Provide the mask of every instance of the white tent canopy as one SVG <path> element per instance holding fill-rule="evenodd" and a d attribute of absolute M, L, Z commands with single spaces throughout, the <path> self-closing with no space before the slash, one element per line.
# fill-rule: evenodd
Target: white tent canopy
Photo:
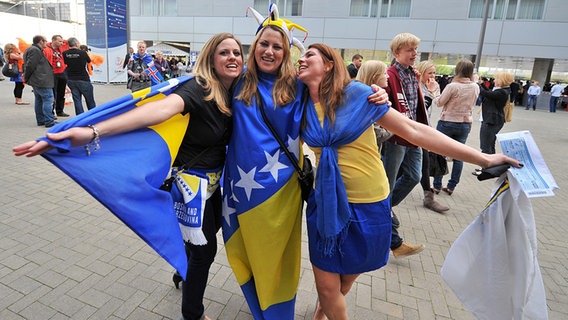
<path fill-rule="evenodd" d="M 171 46 L 164 43 L 159 43 L 155 45 L 147 48 L 146 52 L 154 56 L 157 51 L 162 51 L 163 55 L 166 56 L 182 56 L 187 58 L 189 55 L 189 53 L 176 48 L 176 47 Z"/>

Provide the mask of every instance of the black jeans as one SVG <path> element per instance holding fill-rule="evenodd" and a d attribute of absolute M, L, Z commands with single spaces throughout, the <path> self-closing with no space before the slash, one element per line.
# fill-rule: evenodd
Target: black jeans
<path fill-rule="evenodd" d="M 53 90 L 54 94 L 55 111 L 57 115 L 63 113 L 65 102 L 65 94 L 67 83 L 67 76 L 63 73 L 59 74 L 54 74 L 54 86 Z"/>
<path fill-rule="evenodd" d="M 202 230 L 207 240 L 207 244 L 202 246 L 194 245 L 186 242 L 185 247 L 188 260 L 188 270 L 185 281 L 182 286 L 182 314 L 185 320 L 195 320 L 200 319 L 204 312 L 203 298 L 205 289 L 207 285 L 208 276 L 210 267 L 214 260 L 217 250 L 217 241 L 216 234 L 221 226 L 222 212 L 222 200 L 220 188 L 218 188 L 212 196 L 207 200 L 205 208 Z"/>
<path fill-rule="evenodd" d="M 422 149 L 422 176 L 420 182 L 421 186 L 424 191 L 428 191 L 431 190 L 430 176 L 429 167 L 429 151 L 423 148 Z"/>
<path fill-rule="evenodd" d="M 482 122 L 480 130 L 480 146 L 481 152 L 488 154 L 495 154 L 496 135 L 503 127 L 504 123 L 498 124 L 487 124 L 486 122 Z"/>
<path fill-rule="evenodd" d="M 15 82 L 15 87 L 13 91 L 14 95 L 15 98 L 20 99 L 22 98 L 22 95 L 25 84 L 22 82 Z"/>

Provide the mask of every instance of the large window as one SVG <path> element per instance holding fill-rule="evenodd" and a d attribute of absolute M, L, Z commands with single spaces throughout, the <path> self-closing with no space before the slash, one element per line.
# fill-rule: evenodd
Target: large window
<path fill-rule="evenodd" d="M 411 0 L 382 0 L 380 12 L 380 17 L 410 17 Z"/>
<path fill-rule="evenodd" d="M 512 20 L 516 19 L 523 20 L 542 20 L 543 16 L 545 0 L 489 0 L 489 10 L 488 19 L 503 19 Z M 471 18 L 483 18 L 483 11 L 485 0 L 471 0 L 469 16 Z"/>
<path fill-rule="evenodd" d="M 269 3 L 275 3 L 278 7 L 279 14 L 282 16 L 301 16 L 302 12 L 303 0 L 254 0 L 254 9 L 264 16 L 266 16 L 269 8 Z"/>
<path fill-rule="evenodd" d="M 141 0 L 141 16 L 177 16 L 177 0 Z"/>
<path fill-rule="evenodd" d="M 350 8 L 350 16 L 363 17 L 376 17 L 378 9 L 378 0 L 352 0 Z"/>

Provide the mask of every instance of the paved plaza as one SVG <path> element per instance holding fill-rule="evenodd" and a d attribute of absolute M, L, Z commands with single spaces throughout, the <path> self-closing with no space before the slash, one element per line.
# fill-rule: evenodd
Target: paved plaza
<path fill-rule="evenodd" d="M 179 319 L 181 290 L 176 290 L 171 280 L 172 268 L 110 212 L 58 169 L 42 158 L 16 158 L 11 151 L 12 146 L 42 136 L 46 129 L 36 126 L 31 86 L 24 89 L 24 99 L 33 104 L 26 106 L 14 105 L 13 82 L 0 81 L 0 320 L 106 319 L 150 320 Z M 456 319 L 474 319 L 440 277 L 440 269 L 450 245 L 483 208 L 491 192 L 493 181 L 480 182 L 470 173 L 476 166 L 465 164 L 462 179 L 452 196 L 440 194 L 436 199 L 452 208 L 445 215 L 438 214 L 422 208 L 422 192 L 419 185 L 396 210 L 401 222 L 400 232 L 406 241 L 425 243 L 426 249 L 417 256 L 395 259 L 391 256 L 388 265 L 379 270 L 361 275 L 347 297 L 350 319 L 358 320 L 377 319 L 433 320 Z M 505 125 L 503 132 L 530 130 L 560 188 L 554 197 L 532 199 L 538 237 L 539 260 L 546 290 L 549 318 L 555 320 L 568 319 L 568 192 L 568 156 L 568 112 L 561 110 L 554 114 L 546 110 L 526 111 L 521 107 L 516 107 L 512 122 Z M 253 319 L 229 266 L 219 233 L 218 254 L 212 267 L 205 299 L 206 313 L 211 319 L 233 320 Z M 308 256 L 307 237 L 304 230 L 301 277 L 297 295 L 296 320 L 312 319 L 316 298 L 316 291 Z M 98 85 L 94 88 L 98 105 L 128 93 L 124 85 Z M 479 122 L 476 118 L 468 143 L 478 148 Z M 73 104 L 67 104 L 65 111 L 74 115 Z M 439 110 L 434 110 L 433 123 L 437 121 Z"/>

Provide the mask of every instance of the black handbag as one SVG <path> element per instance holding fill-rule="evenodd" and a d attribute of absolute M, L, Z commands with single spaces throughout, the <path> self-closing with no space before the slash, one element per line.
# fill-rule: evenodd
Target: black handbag
<path fill-rule="evenodd" d="M 313 189 L 314 180 L 314 176 L 313 167 L 311 161 L 307 155 L 304 155 L 303 163 L 303 167 L 301 169 L 298 163 L 284 144 L 267 118 L 264 109 L 264 104 L 261 98 L 260 100 L 259 98 L 260 104 L 259 106 L 263 119 L 273 135 L 280 145 L 281 148 L 290 160 L 293 165 L 298 173 L 299 177 L 298 178 L 301 190 L 302 200 L 306 202 Z"/>
<path fill-rule="evenodd" d="M 19 71 L 18 64 L 16 63 L 5 63 L 3 67 L 2 68 L 2 74 L 6 77 L 11 77 L 9 78 L 18 77 L 19 75 Z"/>
<path fill-rule="evenodd" d="M 442 176 L 448 174 L 449 172 L 446 158 L 443 156 L 430 151 L 429 154 L 429 175 L 432 177 Z"/>

